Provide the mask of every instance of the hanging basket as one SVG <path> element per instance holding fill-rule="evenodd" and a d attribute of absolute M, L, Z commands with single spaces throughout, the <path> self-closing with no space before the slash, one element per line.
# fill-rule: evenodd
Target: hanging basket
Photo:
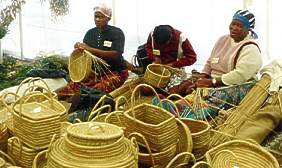
<path fill-rule="evenodd" d="M 92 69 L 92 58 L 89 52 L 84 52 L 86 51 L 76 49 L 72 52 L 70 57 L 69 60 L 69 71 L 70 79 L 74 82 L 80 82 L 87 78 L 90 74 Z"/>
<path fill-rule="evenodd" d="M 258 144 L 254 144 L 250 142 L 239 140 L 232 140 L 234 141 L 227 142 L 217 146 L 216 147 L 211 149 L 206 153 L 206 157 L 207 163 L 211 165 L 214 168 L 227 168 L 232 167 L 247 168 L 251 167 L 262 168 L 279 168 L 279 165 L 277 161 L 268 151 L 263 148 Z"/>
<path fill-rule="evenodd" d="M 159 87 L 164 88 L 166 87 L 169 81 L 171 76 L 171 72 L 164 66 L 160 64 L 151 64 L 149 65 L 148 65 L 144 75 L 144 78 L 146 83 L 151 85 L 155 87 Z"/>

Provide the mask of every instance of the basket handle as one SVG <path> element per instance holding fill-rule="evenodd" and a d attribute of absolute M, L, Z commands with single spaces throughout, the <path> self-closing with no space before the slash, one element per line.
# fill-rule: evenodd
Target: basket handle
<path fill-rule="evenodd" d="M 94 125 L 91 121 L 89 124 L 89 126 L 87 130 L 88 133 L 90 133 L 90 132 L 94 127 L 95 129 L 98 128 L 103 132 L 105 132 L 105 131 L 102 125 L 95 123 Z"/>
<path fill-rule="evenodd" d="M 179 111 L 174 102 L 168 99 L 162 99 L 161 102 L 158 103 L 162 105 L 160 106 L 164 106 L 162 104 L 163 102 L 167 104 L 165 104 L 166 106 L 167 108 L 168 106 L 168 110 L 166 110 L 170 112 L 170 107 L 172 107 L 172 111 L 175 115 L 177 118 L 181 118 L 180 117 Z"/>
<path fill-rule="evenodd" d="M 15 108 L 15 107 L 18 102 L 20 106 L 19 109 L 18 113 L 19 111 L 19 115 L 21 118 L 22 112 L 22 107 L 23 103 L 27 102 L 29 99 L 37 95 L 40 95 L 44 97 L 50 102 L 52 108 L 53 106 L 53 99 L 51 99 L 47 96 L 44 94 L 40 92 L 36 92 L 38 91 L 26 94 L 14 103 L 13 107 L 12 107 L 14 111 L 16 111 Z M 28 97 L 27 98 L 27 99 L 24 98 Z"/>
<path fill-rule="evenodd" d="M 13 111 L 11 107 L 6 103 L 6 99 L 7 95 L 11 95 L 10 94 L 14 96 L 16 96 L 14 97 L 20 99 L 20 96 L 12 92 L 8 92 L 4 93 L 1 97 L 1 101 L 2 101 L 4 105 L 11 114 L 13 113 Z"/>
<path fill-rule="evenodd" d="M 116 101 L 115 108 L 115 110 L 120 110 L 124 110 L 124 106 L 123 105 L 123 109 L 120 109 L 120 107 L 122 103 L 121 101 L 124 100 L 125 104 L 129 106 L 129 104 L 126 97 L 124 96 L 119 96 Z"/>
<path fill-rule="evenodd" d="M 19 144 L 19 152 L 20 158 L 21 158 L 23 147 L 23 146 L 19 138 L 14 136 L 15 137 L 12 137 L 10 138 L 11 142 L 11 151 L 13 154 L 14 148 L 14 146 L 16 142 Z"/>
<path fill-rule="evenodd" d="M 74 123 L 82 123 L 82 122 L 79 118 L 75 118 L 73 122 Z"/>
<path fill-rule="evenodd" d="M 19 84 L 19 85 L 16 91 L 16 95 L 17 93 L 18 95 L 21 88 L 23 85 L 24 84 L 28 82 L 28 86 L 31 86 L 32 81 L 34 85 L 36 81 L 39 81 L 43 83 L 47 90 L 51 91 L 50 87 L 48 85 L 42 78 L 38 77 L 29 77 L 25 79 Z M 43 87 L 42 85 L 41 87 Z"/>
<path fill-rule="evenodd" d="M 57 134 L 53 134 L 52 138 L 49 145 L 48 146 L 47 150 L 46 151 L 46 158 L 47 158 L 51 150 L 51 148 L 56 139 Z"/>
<path fill-rule="evenodd" d="M 188 152 L 184 152 L 177 154 L 168 164 L 166 167 L 167 168 L 174 168 L 183 166 L 188 164 L 189 160 L 187 160 L 187 163 L 179 163 L 176 167 L 172 167 L 173 164 L 176 163 L 176 162 L 180 157 L 185 156 L 191 157 L 194 164 L 196 163 L 196 159 L 194 155 L 192 153 Z"/>
<path fill-rule="evenodd" d="M 131 96 L 131 108 L 133 108 L 135 104 L 134 105 L 135 101 L 135 95 L 137 92 L 138 91 L 143 87 L 146 87 L 152 90 L 156 97 L 159 103 L 160 101 L 160 99 L 157 93 L 153 87 L 147 84 L 140 84 L 135 87 Z M 139 95 L 140 97 L 140 93 L 139 91 Z"/>
<path fill-rule="evenodd" d="M 151 157 L 152 164 L 153 168 L 155 167 L 155 163 L 153 155 L 149 145 L 145 137 L 141 134 L 137 132 L 135 132 L 131 133 L 128 137 L 130 138 L 135 137 L 141 138 L 144 143 L 145 143 L 145 147 L 146 147 L 149 153 L 149 154 Z"/>
<path fill-rule="evenodd" d="M 192 106 L 190 102 L 184 97 L 180 96 L 182 95 L 176 94 L 171 94 L 166 98 L 170 100 L 174 97 L 178 98 L 180 100 L 186 101 L 184 102 L 190 107 L 188 108 L 192 108 Z"/>
<path fill-rule="evenodd" d="M 16 164 L 13 158 L 11 157 L 1 150 L 0 151 L 0 156 L 5 157 L 7 160 L 8 158 L 8 160 L 12 165 L 16 165 Z"/>
<path fill-rule="evenodd" d="M 123 116 L 123 111 L 115 111 L 110 113 L 106 116 L 105 121 L 106 123 L 110 123 L 109 120 L 112 115 L 116 115 L 117 118 L 120 124 L 123 126 L 123 124 L 119 116 L 119 114 L 122 114 Z"/>
<path fill-rule="evenodd" d="M 92 111 L 96 110 L 99 106 L 103 106 L 105 102 L 105 100 L 108 96 L 107 95 L 103 95 L 95 105 L 92 109 L 91 111 Z"/>
<path fill-rule="evenodd" d="M 38 168 L 38 163 L 39 165 L 40 161 L 39 159 L 45 155 L 46 158 L 46 156 L 47 150 L 42 150 L 44 151 L 40 151 L 39 154 L 38 152 L 34 159 L 32 165 L 35 167 L 33 168 Z"/>
<path fill-rule="evenodd" d="M 92 110 L 88 118 L 88 121 L 92 121 L 91 122 L 95 121 L 100 114 L 104 109 L 108 109 L 107 113 L 110 113 L 111 111 L 111 105 L 104 105 L 104 106 L 97 108 L 99 109 Z"/>
<path fill-rule="evenodd" d="M 208 163 L 204 161 L 200 161 L 196 163 L 191 167 L 194 168 L 199 168 L 197 167 L 201 168 L 198 166 L 204 165 L 210 167 L 208 168 L 212 168 L 212 166 Z"/>
<path fill-rule="evenodd" d="M 138 143 L 135 137 L 132 137 L 130 140 L 133 145 L 132 147 L 135 147 L 136 153 L 134 153 L 134 157 L 138 162 L 138 158 L 139 148 Z"/>
<path fill-rule="evenodd" d="M 49 96 L 50 99 L 53 99 L 53 95 L 57 93 L 51 91 L 51 90 L 46 88 L 39 85 L 34 85 L 36 84 L 33 85 L 28 87 L 25 91 L 23 95 L 24 97 L 25 94 L 31 92 L 29 93 L 36 92 L 37 92 L 35 89 L 39 88 L 46 91 L 48 96 Z M 43 93 L 45 92 L 40 92 Z"/>

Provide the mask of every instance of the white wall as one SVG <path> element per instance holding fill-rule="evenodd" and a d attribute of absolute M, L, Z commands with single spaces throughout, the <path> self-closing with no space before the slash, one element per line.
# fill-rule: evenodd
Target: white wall
<path fill-rule="evenodd" d="M 135 54 L 137 47 L 145 42 L 149 32 L 158 24 L 169 24 L 178 29 L 184 32 L 189 39 L 198 55 L 198 59 L 197 64 L 203 64 L 207 58 L 216 40 L 222 35 L 228 33 L 228 27 L 234 12 L 244 7 L 244 0 L 229 1 L 225 0 L 129 0 L 107 0 L 106 3 L 111 4 L 115 3 L 115 15 L 111 23 L 112 24 L 114 19 L 115 25 L 119 27 L 124 31 L 126 38 L 125 51 L 124 55 L 128 61 L 134 53 Z M 73 44 L 77 41 L 81 41 L 86 31 L 90 28 L 94 26 L 93 7 L 99 2 L 92 0 L 70 0 L 70 11 L 69 15 L 59 19 L 55 22 L 51 20 L 48 3 L 41 4 L 39 0 L 28 0 L 23 9 L 23 24 L 24 56 L 28 58 L 33 58 L 41 51 L 49 52 L 54 50 L 69 55 L 73 48 Z M 278 58 L 281 53 L 279 49 L 279 41 L 282 36 L 281 32 L 282 24 L 279 20 L 282 15 L 280 8 L 282 5 L 282 0 L 247 0 L 252 3 L 247 5 L 248 9 L 255 14 L 257 25 L 255 29 L 259 37 L 259 42 L 265 58 Z M 2 39 L 2 47 L 7 50 L 20 51 L 18 19 L 11 24 L 9 34 Z"/>

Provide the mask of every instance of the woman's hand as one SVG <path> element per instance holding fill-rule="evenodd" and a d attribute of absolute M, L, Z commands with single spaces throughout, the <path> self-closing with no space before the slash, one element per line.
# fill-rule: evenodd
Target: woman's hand
<path fill-rule="evenodd" d="M 201 78 L 196 81 L 196 86 L 200 88 L 201 87 L 213 87 L 212 79 Z"/>
<path fill-rule="evenodd" d="M 91 50 L 88 48 L 90 48 L 87 44 L 78 42 L 76 44 L 75 42 L 74 48 L 76 49 L 85 50 L 89 50 L 87 51 Z"/>

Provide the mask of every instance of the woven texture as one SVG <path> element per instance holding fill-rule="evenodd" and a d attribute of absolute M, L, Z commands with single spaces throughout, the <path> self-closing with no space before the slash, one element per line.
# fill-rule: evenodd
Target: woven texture
<path fill-rule="evenodd" d="M 206 154 L 206 159 L 209 164 L 214 168 L 233 168 L 236 166 L 242 168 L 254 168 L 252 167 L 261 168 L 279 168 L 279 165 L 276 159 L 267 151 L 260 146 L 246 141 L 236 140 L 232 140 L 234 141 L 227 142 L 217 146 L 217 147 L 210 149 Z"/>
<path fill-rule="evenodd" d="M 70 58 L 69 59 L 69 73 L 70 77 L 73 82 L 80 82 L 87 78 L 90 74 L 91 73 L 92 61 L 90 53 L 88 52 L 83 51 L 79 50 L 74 50 L 71 54 Z"/>
<path fill-rule="evenodd" d="M 47 161 L 46 154 L 47 150 L 45 150 L 40 152 L 35 156 L 35 157 L 33 161 L 32 168 L 45 168 L 46 164 L 47 166 Z"/>
<path fill-rule="evenodd" d="M 85 122 L 71 125 L 67 129 L 67 134 L 56 141 L 52 141 L 47 153 L 47 168 L 75 168 L 79 167 L 88 168 L 118 168 L 116 167 L 125 168 L 137 168 L 137 159 L 138 161 L 137 153 L 136 144 L 129 140 L 124 137 L 122 129 L 118 127 L 111 124 L 106 123 L 94 122 Z"/>
<path fill-rule="evenodd" d="M 148 65 L 144 75 L 144 78 L 146 83 L 152 85 L 150 86 L 165 88 L 167 85 L 169 81 L 171 76 L 171 72 L 164 66 L 160 64 L 152 64 Z"/>

